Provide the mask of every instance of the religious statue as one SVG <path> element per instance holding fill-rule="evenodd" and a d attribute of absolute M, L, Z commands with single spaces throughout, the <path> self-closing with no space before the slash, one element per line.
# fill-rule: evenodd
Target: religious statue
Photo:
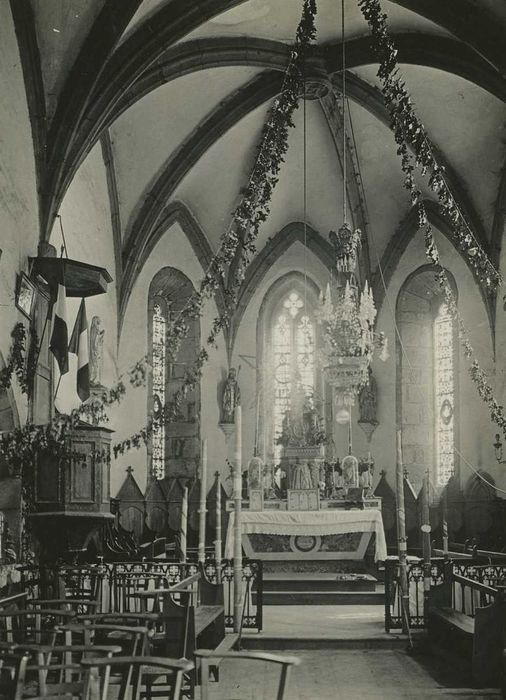
<path fill-rule="evenodd" d="M 344 488 L 357 488 L 359 485 L 359 481 L 358 460 L 353 455 L 347 455 L 342 461 L 342 470 L 343 484 Z"/>
<path fill-rule="evenodd" d="M 235 409 L 240 403 L 240 388 L 237 381 L 235 368 L 230 368 L 223 392 L 222 401 L 222 423 L 235 423 Z"/>
<path fill-rule="evenodd" d="M 101 381 L 103 354 L 103 348 L 105 329 L 101 329 L 101 320 L 99 316 L 95 315 L 92 319 L 90 331 L 89 375 L 91 386 L 101 386 Z"/>
<path fill-rule="evenodd" d="M 248 489 L 257 490 L 263 488 L 262 474 L 263 476 L 263 463 L 260 457 L 254 456 L 250 461 L 248 467 Z"/>
<path fill-rule="evenodd" d="M 310 469 L 306 461 L 301 462 L 297 457 L 296 463 L 292 471 L 290 489 L 312 489 L 313 487 L 312 479 Z"/>
<path fill-rule="evenodd" d="M 372 374 L 372 370 L 369 366 L 369 377 L 366 385 L 361 390 L 359 394 L 359 401 L 360 415 L 359 422 L 365 423 L 369 423 L 373 425 L 377 425 L 377 384 L 375 379 Z"/>
<path fill-rule="evenodd" d="M 312 459 L 308 461 L 309 470 L 311 475 L 312 487 L 315 488 L 319 488 L 321 479 L 321 471 L 319 462 Z"/>

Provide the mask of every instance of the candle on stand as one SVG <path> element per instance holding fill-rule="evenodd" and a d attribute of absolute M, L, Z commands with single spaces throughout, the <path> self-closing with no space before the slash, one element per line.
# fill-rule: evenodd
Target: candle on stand
<path fill-rule="evenodd" d="M 181 507 L 181 516 L 180 539 L 180 554 L 182 562 L 186 562 L 187 554 L 187 531 L 188 509 L 188 489 L 185 485 L 183 492 L 182 502 Z"/>
<path fill-rule="evenodd" d="M 217 470 L 216 475 L 216 525 L 215 554 L 216 566 L 218 578 L 221 576 L 222 539 L 221 528 L 221 489 L 220 474 Z"/>
<path fill-rule="evenodd" d="M 409 629 L 409 597 L 407 573 L 407 543 L 405 521 L 404 480 L 404 474 L 402 458 L 402 446 L 401 431 L 397 430 L 397 449 L 396 482 L 397 518 L 398 552 L 399 560 L 399 569 L 400 591 L 402 606 L 402 628 L 404 633 L 408 633 Z"/>
<path fill-rule="evenodd" d="M 205 558 L 205 547 L 206 525 L 206 505 L 207 485 L 206 481 L 207 477 L 207 439 L 204 439 L 202 445 L 201 469 L 200 486 L 200 497 L 199 520 L 199 533 L 198 556 L 198 561 L 204 564 Z"/>
<path fill-rule="evenodd" d="M 449 537 L 448 532 L 447 509 L 447 486 L 445 486 L 443 494 L 443 510 L 442 533 L 443 557 L 446 562 L 449 558 Z"/>
<path fill-rule="evenodd" d="M 234 557 L 233 561 L 234 583 L 234 631 L 239 633 L 241 628 L 242 606 L 242 525 L 241 521 L 242 501 L 242 416 L 241 405 L 235 407 L 235 440 L 234 463 Z"/>

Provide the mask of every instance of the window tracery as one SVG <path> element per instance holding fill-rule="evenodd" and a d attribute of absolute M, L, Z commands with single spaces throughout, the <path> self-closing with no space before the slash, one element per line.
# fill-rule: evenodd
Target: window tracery
<path fill-rule="evenodd" d="M 274 442 L 282 435 L 283 420 L 286 413 L 290 408 L 291 395 L 296 386 L 301 386 L 306 396 L 313 396 L 315 389 L 315 326 L 307 314 L 301 315 L 304 303 L 296 291 L 291 291 L 282 302 L 282 311 L 274 316 L 274 324 L 272 330 L 272 356 L 274 387 L 274 407 L 273 411 L 274 435 Z M 274 443 L 274 457 L 277 463 L 281 455 L 281 446 Z"/>
<path fill-rule="evenodd" d="M 436 431 L 435 439 L 436 463 L 436 480 L 438 485 L 445 485 L 454 472 L 455 466 L 454 450 L 455 446 L 454 421 L 454 364 L 453 321 L 446 305 L 442 303 L 434 322 L 435 407 Z"/>

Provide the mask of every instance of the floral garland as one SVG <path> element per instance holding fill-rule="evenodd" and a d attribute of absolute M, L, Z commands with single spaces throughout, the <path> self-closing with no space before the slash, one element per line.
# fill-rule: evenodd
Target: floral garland
<path fill-rule="evenodd" d="M 358 0 L 364 16 L 369 23 L 374 41 L 373 49 L 381 64 L 377 74 L 381 82 L 385 102 L 390 114 L 392 130 L 398 147 L 397 152 L 401 159 L 401 167 L 405 177 L 404 186 L 410 193 L 412 204 L 417 208 L 419 228 L 424 228 L 425 247 L 427 259 L 438 268 L 436 278 L 443 293 L 449 311 L 457 325 L 458 333 L 465 357 L 470 361 L 474 353 L 465 325 L 461 317 L 447 274 L 442 265 L 421 191 L 415 180 L 414 171 L 419 167 L 424 177 L 429 171 L 429 186 L 437 196 L 442 207 L 452 225 L 452 233 L 458 247 L 464 254 L 479 280 L 489 292 L 493 292 L 502 281 L 500 276 L 473 235 L 450 191 L 444 177 L 444 168 L 437 163 L 430 143 L 423 126 L 414 112 L 411 99 L 404 82 L 400 76 L 396 59 L 397 51 L 388 33 L 387 16 L 382 12 L 379 0 Z M 469 368 L 470 379 L 475 383 L 480 398 L 487 404 L 492 421 L 498 425 L 506 439 L 506 418 L 503 407 L 496 400 L 486 374 L 480 367 L 477 361 L 473 360 Z"/>
<path fill-rule="evenodd" d="M 214 319 L 206 342 L 208 346 L 215 347 L 219 335 L 228 325 L 236 308 L 237 290 L 244 279 L 246 269 L 256 249 L 255 243 L 261 225 L 267 218 L 270 211 L 270 202 L 288 146 L 288 131 L 294 124 L 291 117 L 298 106 L 303 86 L 304 72 L 303 67 L 308 48 L 316 35 L 315 19 L 316 13 L 316 0 L 304 0 L 301 18 L 279 96 L 274 100 L 261 136 L 254 165 L 247 186 L 243 189 L 241 201 L 234 211 L 231 224 L 221 237 L 217 252 L 211 261 L 197 291 L 192 294 L 178 315 L 169 325 L 166 336 L 166 346 L 169 356 L 176 357 L 183 339 L 187 336 L 190 329 L 189 321 L 201 316 L 205 302 L 214 296 L 220 287 L 224 288 L 225 306 L 222 314 Z M 202 347 L 196 359 L 186 372 L 182 385 L 165 406 L 167 415 L 161 420 L 168 420 L 178 412 L 182 402 L 202 376 L 202 369 L 209 357 L 207 350 Z M 238 264 L 232 279 L 225 286 L 225 276 L 239 251 Z"/>
<path fill-rule="evenodd" d="M 169 325 L 166 338 L 168 356 L 176 357 L 182 341 L 189 333 L 191 320 L 201 316 L 205 302 L 214 296 L 220 287 L 224 288 L 225 308 L 222 314 L 214 319 L 206 344 L 215 348 L 218 336 L 227 326 L 235 310 L 237 290 L 244 278 L 246 268 L 256 250 L 255 243 L 261 224 L 266 220 L 270 210 L 270 202 L 288 146 L 288 130 L 293 126 L 292 115 L 298 105 L 303 85 L 303 66 L 308 48 L 315 35 L 316 0 L 304 0 L 302 13 L 280 94 L 274 101 L 262 133 L 254 166 L 240 203 L 234 212 L 231 225 L 221 237 L 217 253 L 213 257 L 197 291 L 192 294 L 179 314 Z M 107 407 L 120 402 L 126 393 L 126 382 L 121 376 L 114 387 L 86 402 L 68 416 L 58 416 L 47 426 L 27 426 L 0 437 L 0 452 L 20 465 L 31 459 L 36 448 L 44 449 L 50 436 L 60 445 L 59 449 L 63 456 L 73 456 L 63 450 L 64 436 L 67 430 L 75 427 L 82 418 L 91 419 L 94 423 L 108 422 Z M 157 426 L 170 422 L 178 415 L 182 402 L 195 387 L 202 375 L 202 370 L 209 357 L 208 350 L 201 348 L 193 365 L 187 369 L 181 386 L 156 416 L 137 432 L 112 446 L 115 457 L 146 443 Z M 144 386 L 149 365 L 146 358 L 142 358 L 126 375 L 133 386 Z M 226 271 L 238 254 L 239 258 L 237 268 L 228 288 L 225 288 Z M 109 459 L 109 453 L 94 454 L 96 459 Z"/>
<path fill-rule="evenodd" d="M 6 366 L 0 372 L 0 389 L 4 390 L 11 387 L 13 373 L 17 377 L 22 393 L 29 394 L 32 388 L 36 369 L 36 363 L 38 347 L 38 340 L 36 332 L 32 327 L 30 330 L 31 340 L 27 358 L 26 355 L 26 330 L 23 323 L 19 322 L 14 327 L 11 333 L 12 343 L 9 352 Z"/>
<path fill-rule="evenodd" d="M 236 307 L 237 290 L 244 279 L 246 269 L 256 249 L 255 242 L 261 225 L 267 218 L 270 211 L 270 202 L 288 146 L 288 131 L 294 125 L 292 117 L 298 106 L 304 78 L 303 68 L 309 45 L 316 35 L 315 19 L 316 13 L 316 0 L 304 0 L 302 13 L 280 94 L 274 101 L 261 136 L 254 165 L 247 186 L 243 189 L 241 202 L 234 211 L 231 224 L 221 237 L 218 250 L 211 261 L 197 291 L 192 294 L 179 314 L 169 325 L 166 336 L 166 346 L 169 357 L 176 357 L 183 339 L 187 336 L 190 329 L 189 321 L 201 316 L 205 302 L 214 296 L 220 287 L 224 289 L 225 307 L 221 315 L 214 319 L 206 342 L 209 347 L 216 347 L 218 335 L 228 326 Z M 201 348 L 193 365 L 186 370 L 181 386 L 161 409 L 141 430 L 112 446 L 115 457 L 146 443 L 156 428 L 177 418 L 183 401 L 194 388 L 202 375 L 202 370 L 209 357 L 208 350 Z M 238 264 L 232 279 L 225 286 L 225 276 L 239 252 Z"/>
<path fill-rule="evenodd" d="M 374 41 L 372 48 L 380 64 L 377 75 L 381 82 L 384 100 L 390 114 L 391 124 L 406 178 L 405 186 L 411 193 L 413 204 L 419 204 L 421 200 L 421 193 L 414 183 L 413 171 L 420 166 L 423 177 L 429 173 L 429 186 L 436 195 L 442 208 L 452 225 L 452 234 L 459 249 L 463 252 L 477 277 L 487 290 L 493 291 L 502 281 L 487 255 L 476 239 L 458 206 L 444 177 L 445 168 L 438 163 L 432 146 L 422 123 L 414 111 L 412 99 L 400 74 L 397 62 L 397 50 L 388 32 L 387 15 L 383 13 L 379 0 L 357 0 L 365 19 L 369 25 Z M 408 151 L 409 146 L 413 149 L 415 156 L 413 164 Z"/>

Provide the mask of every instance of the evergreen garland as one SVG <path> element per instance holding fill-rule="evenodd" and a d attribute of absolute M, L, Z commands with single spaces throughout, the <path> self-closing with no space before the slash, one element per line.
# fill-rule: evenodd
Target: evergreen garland
<path fill-rule="evenodd" d="M 388 32 L 387 15 L 382 11 L 380 0 L 357 0 L 372 33 L 373 41 L 373 50 L 380 63 L 377 74 L 381 84 L 385 103 L 390 115 L 391 124 L 404 177 L 404 187 L 409 191 L 412 203 L 417 209 L 419 228 L 424 230 L 425 247 L 427 259 L 438 268 L 436 278 L 443 292 L 446 304 L 457 326 L 459 338 L 466 358 L 472 360 L 474 353 L 465 325 L 462 319 L 447 275 L 442 265 L 421 191 L 415 180 L 415 170 L 420 169 L 422 176 L 429 175 L 428 185 L 437 196 L 444 213 L 451 223 L 452 235 L 457 246 L 463 253 L 478 279 L 488 293 L 492 293 L 502 281 L 485 252 L 476 240 L 462 214 L 445 180 L 443 167 L 439 165 L 423 125 L 415 113 L 410 95 L 400 74 L 397 62 L 397 50 Z M 503 407 L 495 398 L 485 372 L 474 358 L 469 368 L 470 377 L 475 384 L 480 397 L 487 405 L 492 421 L 498 425 L 506 439 L 506 420 Z"/>

